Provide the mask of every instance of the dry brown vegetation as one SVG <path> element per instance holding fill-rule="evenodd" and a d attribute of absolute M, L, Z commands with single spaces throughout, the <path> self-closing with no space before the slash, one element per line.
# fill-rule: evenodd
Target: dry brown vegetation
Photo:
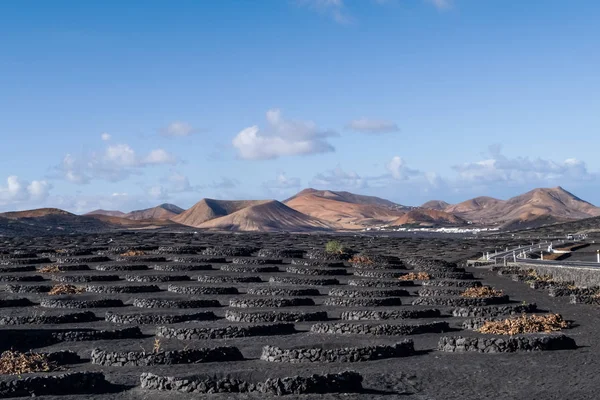
<path fill-rule="evenodd" d="M 58 366 L 54 363 L 49 361 L 47 355 L 36 353 L 23 353 L 16 351 L 4 351 L 0 356 L 0 374 L 8 374 L 17 375 L 26 373 L 43 372 L 50 372 L 58 369 Z"/>
<path fill-rule="evenodd" d="M 480 287 L 474 287 L 466 289 L 465 291 L 461 293 L 461 297 L 474 298 L 498 297 L 503 295 L 503 291 L 494 289 L 488 286 L 484 286 Z"/>
<path fill-rule="evenodd" d="M 348 261 L 352 264 L 370 265 L 374 265 L 374 261 L 369 258 L 368 256 L 362 255 L 355 255 Z"/>
<path fill-rule="evenodd" d="M 76 294 L 80 294 L 86 291 L 85 287 L 81 287 L 73 285 L 65 284 L 59 284 L 61 285 L 56 285 L 52 287 L 52 289 L 47 293 L 50 295 Z"/>
<path fill-rule="evenodd" d="M 38 272 L 43 273 L 57 273 L 61 272 L 58 266 L 56 265 L 49 265 L 38 269 Z"/>
<path fill-rule="evenodd" d="M 138 256 L 142 256 L 146 254 L 146 252 L 142 250 L 130 250 L 119 255 L 122 256 L 127 257 Z"/>
<path fill-rule="evenodd" d="M 529 316 L 525 315 L 515 318 L 506 319 L 501 321 L 487 321 L 478 331 L 482 333 L 506 335 L 512 335 L 526 333 L 555 332 L 569 327 L 569 323 L 563 319 L 560 314 L 550 314 L 542 316 L 536 315 Z"/>
<path fill-rule="evenodd" d="M 552 275 L 541 275 L 535 270 L 530 270 L 527 272 L 527 276 L 531 278 L 527 280 L 530 281 L 536 281 L 543 282 L 552 283 L 554 282 L 553 277 Z"/>
<path fill-rule="evenodd" d="M 558 260 L 559 259 L 564 256 L 565 256 L 565 253 L 546 253 L 542 252 L 543 256 L 543 260 L 550 261 Z"/>
<path fill-rule="evenodd" d="M 432 278 L 431 277 L 428 273 L 424 272 L 418 272 L 416 273 L 412 272 L 399 277 L 398 279 L 403 281 L 418 280 L 429 280 Z"/>

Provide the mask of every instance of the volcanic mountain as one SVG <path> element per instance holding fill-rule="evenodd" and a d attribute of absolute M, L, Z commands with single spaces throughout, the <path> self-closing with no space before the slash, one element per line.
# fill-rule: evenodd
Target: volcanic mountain
<path fill-rule="evenodd" d="M 450 206 L 450 204 L 444 201 L 438 200 L 431 200 L 421 205 L 421 208 L 435 210 L 442 211 L 446 209 L 446 208 Z"/>
<path fill-rule="evenodd" d="M 124 217 L 126 213 L 116 210 L 107 210 L 99 209 L 83 214 L 88 216 L 93 215 L 103 215 L 113 217 Z"/>
<path fill-rule="evenodd" d="M 189 209 L 170 219 L 171 220 L 185 225 L 197 227 L 207 221 L 217 218 L 229 215 L 247 207 L 259 204 L 266 202 L 266 200 L 247 200 L 237 201 L 208 199 L 206 198 L 201 200 Z"/>
<path fill-rule="evenodd" d="M 73 233 L 87 233 L 104 231 L 113 227 L 104 222 L 98 220 L 90 216 L 79 216 L 60 209 L 52 208 L 42 208 L 38 209 L 15 212 L 0 213 L 0 234 L 15 236 L 23 235 L 30 236 Z"/>
<path fill-rule="evenodd" d="M 347 192 L 337 192 L 326 190 L 305 189 L 294 196 L 284 201 L 287 206 L 306 215 L 322 220 L 335 225 L 343 229 L 360 229 L 371 226 L 386 224 L 397 219 L 412 208 L 394 203 L 377 197 L 358 195 Z"/>
<path fill-rule="evenodd" d="M 325 222 L 294 210 L 282 203 L 274 200 L 237 202 L 229 201 L 218 201 L 210 199 L 204 199 L 185 213 L 187 215 L 177 217 L 177 221 L 184 224 L 200 228 L 223 231 L 258 231 L 262 232 L 289 231 L 297 232 L 302 231 L 318 231 L 331 230 L 334 226 Z M 205 218 L 218 214 L 226 214 L 209 220 Z M 195 224 L 191 225 L 194 220 Z"/>
<path fill-rule="evenodd" d="M 579 198 L 561 187 L 553 188 L 538 188 L 521 195 L 505 200 L 501 200 L 488 197 L 480 197 L 457 204 L 448 206 L 444 211 L 455 214 L 474 223 L 489 224 L 499 224 L 508 226 L 538 226 L 550 223 L 567 221 L 600 216 L 600 208 L 593 205 Z"/>
<path fill-rule="evenodd" d="M 417 225 L 425 227 L 426 226 L 453 226 L 466 225 L 467 221 L 455 215 L 442 211 L 424 208 L 417 208 L 410 211 L 399 218 L 391 222 L 390 225 L 394 226 L 399 225 Z"/>
<path fill-rule="evenodd" d="M 182 213 L 184 209 L 172 204 L 165 203 L 155 207 L 146 209 L 133 211 L 122 216 L 124 218 L 135 220 L 145 220 L 149 219 L 160 220 L 169 220 L 178 215 Z"/>

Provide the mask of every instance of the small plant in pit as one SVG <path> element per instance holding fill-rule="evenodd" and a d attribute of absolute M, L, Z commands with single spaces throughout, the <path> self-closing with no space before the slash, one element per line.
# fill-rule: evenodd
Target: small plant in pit
<path fill-rule="evenodd" d="M 559 331 L 564 328 L 568 328 L 570 324 L 559 314 L 537 315 L 528 316 L 524 314 L 516 318 L 511 318 L 499 321 L 486 321 L 482 327 L 477 330 L 482 333 L 505 335 L 513 335 L 527 333 L 539 333 L 543 332 L 547 333 L 552 332 Z"/>
<path fill-rule="evenodd" d="M 532 269 L 527 272 L 527 277 L 529 277 L 530 278 L 525 281 L 528 282 L 536 281 L 541 282 L 552 283 L 554 282 L 553 277 L 552 275 L 539 275 L 537 271 Z"/>
<path fill-rule="evenodd" d="M 429 280 L 432 278 L 431 277 L 428 273 L 424 272 L 412 272 L 407 274 L 406 274 L 399 277 L 398 279 L 403 281 L 420 280 Z"/>
<path fill-rule="evenodd" d="M 375 264 L 374 263 L 374 262 L 371 258 L 366 255 L 362 255 L 358 254 L 352 257 L 349 261 L 350 264 L 371 265 Z"/>
<path fill-rule="evenodd" d="M 43 354 L 29 352 L 25 353 L 10 350 L 8 351 L 4 351 L 0 356 L 0 374 L 20 375 L 25 373 L 46 372 L 54 371 L 59 369 L 57 365 L 49 360 L 47 355 Z"/>
<path fill-rule="evenodd" d="M 52 287 L 52 289 L 47 293 L 50 295 L 54 295 L 75 294 L 80 294 L 85 292 L 86 291 L 85 287 L 75 286 L 76 285 L 63 284 L 59 284 L 61 285 L 56 285 Z"/>
<path fill-rule="evenodd" d="M 334 240 L 327 242 L 325 248 L 325 252 L 331 254 L 342 254 L 346 252 L 346 250 L 342 244 L 338 241 Z"/>
<path fill-rule="evenodd" d="M 161 349 L 162 344 L 160 339 L 159 338 L 155 338 L 153 344 L 153 353 L 158 353 L 162 350 Z"/>
<path fill-rule="evenodd" d="M 145 251 L 141 250 L 130 250 L 120 254 L 120 256 L 126 257 L 141 256 L 145 255 L 146 253 Z"/>
<path fill-rule="evenodd" d="M 483 286 L 481 287 L 476 287 L 468 288 L 461 293 L 461 297 L 472 298 L 498 297 L 503 295 L 503 291 L 494 289 L 488 286 Z"/>
<path fill-rule="evenodd" d="M 39 269 L 38 270 L 39 273 L 57 273 L 61 272 L 60 268 L 56 265 L 47 265 L 49 266 L 45 266 Z"/>

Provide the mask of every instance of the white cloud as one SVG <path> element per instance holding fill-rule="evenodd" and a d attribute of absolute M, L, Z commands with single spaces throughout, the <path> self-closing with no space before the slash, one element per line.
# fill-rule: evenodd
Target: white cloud
<path fill-rule="evenodd" d="M 326 172 L 317 174 L 311 181 L 310 186 L 314 186 L 319 187 L 335 189 L 341 188 L 352 189 L 360 189 L 368 186 L 368 179 L 364 179 L 360 175 L 353 171 L 348 172 L 343 170 L 339 165 L 334 169 Z"/>
<path fill-rule="evenodd" d="M 164 128 L 162 129 L 162 133 L 164 136 L 175 137 L 185 137 L 191 135 L 197 131 L 197 130 L 192 127 L 189 123 L 180 121 L 174 121 Z"/>
<path fill-rule="evenodd" d="M 56 168 L 62 178 L 76 184 L 85 184 L 96 179 L 100 179 L 113 182 L 125 179 L 133 174 L 139 174 L 143 168 L 150 166 L 168 165 L 172 165 L 178 162 L 177 158 L 163 149 L 156 149 L 143 156 L 138 155 L 134 149 L 127 144 L 113 144 L 107 146 L 103 152 L 84 155 L 78 158 L 71 154 L 67 154 Z"/>
<path fill-rule="evenodd" d="M 167 179 L 167 181 L 170 186 L 170 192 L 184 192 L 195 191 L 197 188 L 191 186 L 188 177 L 182 174 L 177 172 L 173 172 Z"/>
<path fill-rule="evenodd" d="M 365 118 L 354 120 L 347 124 L 347 128 L 359 132 L 373 134 L 396 132 L 400 130 L 397 124 L 391 121 Z"/>
<path fill-rule="evenodd" d="M 101 139 L 104 141 L 110 141 L 111 139 L 111 135 L 107 133 L 102 133 L 101 135 Z"/>
<path fill-rule="evenodd" d="M 326 139 L 332 136 L 338 136 L 335 132 L 323 130 L 317 127 L 315 123 L 310 121 L 299 121 L 285 120 L 278 108 L 267 111 L 266 117 L 268 125 L 264 131 L 260 130 L 258 126 L 254 126 L 243 129 L 232 141 L 233 145 L 236 149 L 240 158 L 254 160 L 274 159 L 283 156 L 304 155 L 320 153 L 333 152 L 334 148 Z"/>
<path fill-rule="evenodd" d="M 507 183 L 514 185 L 552 185 L 567 181 L 590 181 L 596 179 L 597 175 L 589 172 L 586 163 L 574 158 L 568 158 L 562 161 L 556 161 L 539 158 L 533 159 L 526 157 L 519 157 L 509 158 L 503 155 L 499 146 L 490 146 L 490 158 L 481 161 L 463 163 L 452 167 L 458 174 L 458 183 L 468 184 L 487 185 Z"/>
<path fill-rule="evenodd" d="M 6 182 L 6 186 L 0 186 L 0 206 L 18 206 L 24 204 L 35 205 L 45 200 L 49 195 L 51 186 L 48 182 L 41 180 L 35 180 L 30 182 L 19 179 L 17 176 L 13 175 L 7 178 Z"/>
<path fill-rule="evenodd" d="M 176 164 L 176 159 L 174 156 L 163 149 L 157 149 L 152 151 L 142 160 L 142 164 L 156 165 L 165 164 Z"/>
<path fill-rule="evenodd" d="M 407 180 L 417 176 L 422 175 L 423 174 L 419 171 L 408 167 L 403 159 L 399 156 L 394 156 L 392 160 L 386 163 L 386 168 L 390 173 L 392 178 L 396 180 Z"/>

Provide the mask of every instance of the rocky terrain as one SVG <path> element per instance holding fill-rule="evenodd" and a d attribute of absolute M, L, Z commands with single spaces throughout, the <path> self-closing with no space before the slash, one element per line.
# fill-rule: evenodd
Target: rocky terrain
<path fill-rule="evenodd" d="M 450 399 L 592 398 L 598 387 L 595 382 L 598 318 L 586 304 L 569 304 L 568 298 L 549 296 L 488 269 L 466 269 L 462 262 L 483 252 L 518 245 L 520 238 L 466 239 L 301 235 L 168 233 L 136 231 L 95 234 L 3 239 L 0 267 L 3 289 L 0 293 L 0 351 L 32 351 L 48 360 L 49 371 L 0 375 L 0 397 L 71 394 L 62 398 L 102 398 L 194 398 L 205 393 L 218 398 L 339 398 L 370 399 L 383 398 Z M 541 316 L 559 313 L 570 322 L 562 331 L 508 336 L 477 332 L 484 322 L 523 315 Z M 17 353 L 6 354 L 0 366 L 16 368 L 8 359 Z"/>

